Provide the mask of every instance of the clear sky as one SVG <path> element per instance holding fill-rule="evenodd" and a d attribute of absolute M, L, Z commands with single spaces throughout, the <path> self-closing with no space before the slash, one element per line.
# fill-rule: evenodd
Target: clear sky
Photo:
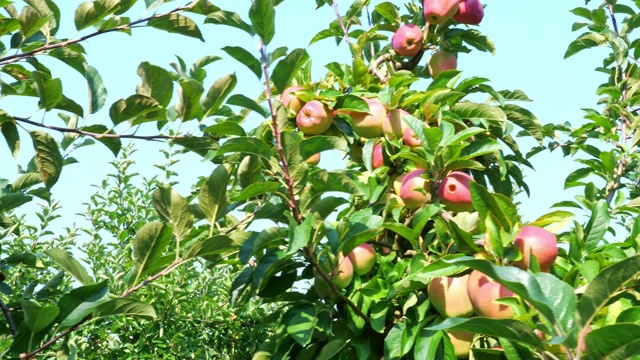
<path fill-rule="evenodd" d="M 596 107 L 596 87 L 606 79 L 594 70 L 602 61 L 604 50 L 590 50 L 564 61 L 563 55 L 569 43 L 580 34 L 571 32 L 571 24 L 579 19 L 569 12 L 573 7 L 584 6 L 584 0 L 486 1 L 485 17 L 480 29 L 492 39 L 498 48 L 495 56 L 477 51 L 459 56 L 459 67 L 465 77 L 480 76 L 489 78 L 495 89 L 521 89 L 535 101 L 524 105 L 540 118 L 541 123 L 563 123 L 580 124 L 582 117 L 581 108 Z M 190 64 L 203 55 L 217 55 L 225 59 L 209 66 L 206 88 L 218 77 L 235 72 L 240 82 L 234 91 L 254 98 L 261 90 L 261 85 L 252 73 L 220 50 L 224 45 L 241 46 L 257 53 L 253 40 L 246 34 L 233 28 L 203 24 L 204 17 L 192 16 L 203 32 L 206 42 L 174 35 L 147 28 L 133 29 L 133 36 L 118 33 L 95 37 L 84 43 L 89 63 L 100 71 L 109 92 L 106 109 L 115 101 L 133 94 L 139 80 L 136 70 L 140 62 L 145 61 L 167 68 L 177 54 Z M 325 72 L 323 65 L 333 61 L 349 62 L 349 52 L 344 43 L 337 47 L 331 38 L 308 46 L 309 40 L 336 17 L 329 5 L 315 11 L 314 0 L 285 0 L 277 9 L 276 36 L 271 47 L 306 48 L 313 60 L 314 78 L 320 80 Z M 89 186 L 102 180 L 111 169 L 107 164 L 114 156 L 104 146 L 97 144 L 92 147 L 80 149 L 73 154 L 81 163 L 65 167 L 60 180 L 53 190 L 54 198 L 61 201 L 64 217 L 56 223 L 61 228 L 81 219 L 72 215 L 82 210 L 81 204 L 95 191 Z M 572 199 L 576 191 L 563 191 L 564 178 L 577 166 L 557 152 L 539 154 L 531 160 L 537 171 L 525 171 L 532 193 L 530 198 L 520 197 L 525 222 L 550 211 L 550 206 L 557 201 Z M 42 57 L 42 61 L 51 66 L 54 76 L 63 78 L 64 93 L 86 107 L 87 101 L 85 80 L 77 73 L 55 60 Z M 179 172 L 180 192 L 186 193 L 199 176 L 208 176 L 215 165 L 201 162 L 196 154 L 182 157 L 175 169 Z M 33 154 L 27 133 L 22 132 L 22 153 L 17 162 L 13 160 L 5 144 L 0 142 L 0 178 L 16 179 L 16 165 L 25 165 Z M 151 166 L 164 161 L 158 145 L 138 141 L 136 146 L 140 151 L 134 155 L 138 172 L 149 177 L 158 171 Z M 34 112 L 36 101 L 4 98 L 0 103 L 0 107 L 14 115 L 27 116 Z M 63 25 L 58 36 L 67 37 L 74 35 L 73 10 L 81 1 L 57 1 L 63 14 Z M 226 0 L 213 2 L 224 9 L 238 11 L 246 20 L 249 1 Z M 110 123 L 105 110 L 88 118 L 88 123 Z M 63 125 L 54 112 L 44 118 L 47 123 Z M 143 2 L 139 1 L 131 14 L 144 14 Z M 321 167 L 335 162 L 336 157 L 323 157 Z M 343 13 L 352 1 L 340 0 L 339 5 Z M 522 144 L 525 149 L 530 145 L 529 141 Z M 174 1 L 163 8 L 169 10 Z M 372 0 L 373 6 L 381 1 Z M 404 1 L 392 1 L 399 5 Z M 40 120 L 42 112 L 35 116 Z"/>

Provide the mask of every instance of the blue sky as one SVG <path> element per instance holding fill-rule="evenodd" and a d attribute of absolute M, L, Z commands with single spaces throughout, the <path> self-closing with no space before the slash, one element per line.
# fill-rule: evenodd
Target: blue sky
<path fill-rule="evenodd" d="M 480 76 L 489 78 L 495 89 L 521 89 L 535 101 L 524 105 L 544 123 L 580 123 L 582 118 L 581 108 L 594 107 L 597 100 L 595 89 L 605 78 L 593 70 L 601 64 L 605 52 L 600 49 L 587 51 L 564 61 L 563 55 L 568 44 L 580 34 L 571 32 L 571 24 L 578 19 L 568 11 L 584 4 L 584 0 L 501 1 L 486 1 L 485 17 L 480 29 L 492 39 L 497 47 L 496 56 L 478 52 L 460 55 L 458 65 L 464 77 Z M 134 29 L 133 36 L 118 33 L 95 37 L 84 43 L 89 63 L 100 71 L 109 92 L 106 109 L 115 101 L 133 94 L 139 80 L 136 70 L 141 61 L 146 61 L 168 68 L 178 54 L 189 64 L 204 55 L 217 55 L 225 59 L 208 66 L 207 88 L 218 77 L 235 72 L 240 80 L 235 92 L 254 97 L 261 91 L 261 85 L 253 74 L 219 49 L 227 45 L 242 46 L 257 53 L 254 41 L 241 31 L 226 27 L 203 24 L 203 17 L 193 16 L 200 26 L 207 42 L 182 37 L 147 28 Z M 286 0 L 277 8 L 276 37 L 270 47 L 306 48 L 313 60 L 314 78 L 319 81 L 324 75 L 324 64 L 334 61 L 349 62 L 349 53 L 345 44 L 337 46 L 331 38 L 308 46 L 309 40 L 336 17 L 328 5 L 316 11 L 314 0 Z M 100 182 L 111 168 L 107 163 L 113 159 L 112 153 L 100 144 L 73 153 L 80 163 L 64 168 L 60 182 L 53 188 L 54 198 L 62 201 L 64 220 L 56 220 L 61 228 L 81 219 L 72 215 L 83 210 L 81 204 L 95 191 L 89 185 Z M 564 178 L 576 167 L 570 158 L 565 158 L 558 152 L 542 153 L 531 160 L 537 171 L 525 171 L 532 193 L 530 198 L 520 197 L 525 222 L 531 221 L 550 210 L 552 204 L 562 199 L 572 199 L 576 191 L 563 191 Z M 43 62 L 51 66 L 55 77 L 62 77 L 65 94 L 86 107 L 86 84 L 81 76 L 55 60 L 43 58 Z M 179 172 L 180 192 L 186 193 L 199 176 L 207 176 L 213 169 L 213 164 L 199 162 L 197 155 L 188 155 L 173 169 Z M 22 153 L 18 161 L 14 161 L 4 143 L 0 144 L 0 177 L 14 180 L 17 176 L 16 165 L 25 165 L 33 154 L 27 134 L 23 132 Z M 159 172 L 151 165 L 164 161 L 157 144 L 137 142 L 136 169 L 148 177 Z M 36 101 L 20 99 L 2 99 L 0 107 L 15 115 L 28 116 L 34 112 Z M 73 10 L 81 1 L 58 1 L 63 14 L 63 24 L 59 36 L 72 36 L 75 31 L 73 27 Z M 245 19 L 249 1 L 217 1 L 217 6 L 240 13 Z M 105 110 L 88 118 L 88 123 L 110 123 Z M 63 125 L 54 112 L 44 117 L 47 123 Z M 132 10 L 132 20 L 144 12 L 143 1 Z M 334 163 L 337 157 L 325 156 L 320 165 Z M 339 5 L 343 13 L 351 1 L 341 0 Z M 529 148 L 531 141 L 524 141 L 523 148 Z M 176 1 L 163 8 L 169 10 Z M 35 118 L 41 119 L 41 112 Z"/>

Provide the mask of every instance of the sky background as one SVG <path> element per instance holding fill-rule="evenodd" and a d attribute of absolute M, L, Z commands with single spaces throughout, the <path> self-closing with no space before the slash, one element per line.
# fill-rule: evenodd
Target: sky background
<path fill-rule="evenodd" d="M 569 11 L 584 4 L 584 0 L 545 0 L 537 1 L 509 0 L 486 1 L 485 17 L 479 29 L 497 44 L 496 56 L 475 51 L 470 54 L 460 54 L 458 62 L 463 77 L 481 76 L 491 79 L 491 85 L 497 89 L 522 89 L 534 102 L 523 104 L 544 123 L 570 123 L 577 126 L 582 120 L 582 108 L 594 108 L 597 102 L 596 89 L 606 78 L 593 70 L 601 64 L 605 53 L 603 49 L 588 50 L 564 61 L 563 56 L 568 44 L 580 34 L 571 32 L 572 22 L 580 20 Z M 235 72 L 239 78 L 235 92 L 255 98 L 263 87 L 252 73 L 220 50 L 224 46 L 241 46 L 257 54 L 255 43 L 245 32 L 228 27 L 204 24 L 204 17 L 188 14 L 199 24 L 206 42 L 175 35 L 149 28 L 134 29 L 132 36 L 121 33 L 102 35 L 84 42 L 88 62 L 100 71 L 109 94 L 104 110 L 87 118 L 87 124 L 101 123 L 110 124 L 108 109 L 112 103 L 135 93 L 135 87 L 139 80 L 135 70 L 143 60 L 170 70 L 169 63 L 176 61 L 175 55 L 182 57 L 189 66 L 197 59 L 206 55 L 217 55 L 224 59 L 207 66 L 206 90 L 218 77 Z M 327 5 L 315 11 L 315 0 L 286 0 L 277 8 L 276 35 L 270 47 L 306 48 L 313 60 L 313 78 L 320 81 L 326 72 L 323 65 L 333 61 L 350 62 L 349 50 L 344 43 L 337 46 L 332 38 L 308 45 L 309 40 L 336 18 L 333 9 Z M 100 182 L 112 169 L 107 163 L 115 158 L 105 146 L 98 144 L 75 151 L 73 155 L 80 163 L 64 167 L 60 180 L 53 188 L 53 198 L 61 201 L 63 217 L 54 224 L 61 229 L 81 220 L 75 213 L 81 212 L 94 190 L 90 185 Z M 536 171 L 525 169 L 526 180 L 531 190 L 531 197 L 518 197 L 525 223 L 553 210 L 550 206 L 558 201 L 573 199 L 576 190 L 563 190 L 564 179 L 576 167 L 571 158 L 563 158 L 560 151 L 542 153 L 530 159 Z M 62 77 L 65 94 L 87 108 L 86 82 L 78 73 L 54 59 L 42 57 L 42 61 L 52 69 L 54 77 Z M 194 154 L 186 154 L 173 169 L 179 173 L 177 189 L 184 195 L 200 176 L 208 176 L 214 168 L 213 163 L 203 162 Z M 26 166 L 33 153 L 28 134 L 22 131 L 22 154 L 15 162 L 4 141 L 0 142 L 0 178 L 17 179 L 17 165 Z M 147 178 L 160 173 L 152 166 L 165 160 L 158 151 L 163 144 L 136 141 L 138 151 L 134 156 L 136 170 Z M 3 98 L 0 102 L 0 108 L 18 116 L 31 116 L 37 108 L 35 99 Z M 82 1 L 63 0 L 57 1 L 62 13 L 62 25 L 57 37 L 74 37 L 73 11 Z M 246 20 L 250 1 L 212 1 L 225 10 L 237 11 Z M 132 19 L 145 15 L 144 2 L 140 1 L 129 13 Z M 62 122 L 53 111 L 44 117 L 46 123 L 61 126 Z M 320 166 L 336 165 L 339 156 L 323 156 Z M 343 14 L 352 1 L 341 0 L 338 5 Z M 521 144 L 525 151 L 534 143 L 525 139 Z M 33 212 L 33 207 L 23 206 L 17 212 Z M 162 8 L 166 11 L 176 5 L 174 1 Z M 38 111 L 33 119 L 42 119 L 43 113 Z M 196 127 L 196 123 L 187 123 L 186 128 Z M 372 7 L 381 1 L 371 0 Z M 392 1 L 399 6 L 404 1 Z"/>

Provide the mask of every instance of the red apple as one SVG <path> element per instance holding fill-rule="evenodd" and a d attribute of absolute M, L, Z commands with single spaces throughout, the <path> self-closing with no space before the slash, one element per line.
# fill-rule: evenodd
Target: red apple
<path fill-rule="evenodd" d="M 424 0 L 423 5 L 424 16 L 427 21 L 431 24 L 440 24 L 449 19 L 453 17 L 453 16 L 458 10 L 460 0 Z"/>
<path fill-rule="evenodd" d="M 348 258 L 351 262 L 353 266 L 355 273 L 362 276 L 366 274 L 371 271 L 374 266 L 376 262 L 376 253 L 372 246 L 366 243 L 364 243 L 353 249 L 349 254 Z"/>
<path fill-rule="evenodd" d="M 383 135 L 382 127 L 387 115 L 386 107 L 377 99 L 364 99 L 368 104 L 370 109 L 370 113 L 358 112 L 351 112 L 352 124 L 352 130 L 358 135 L 364 138 L 373 138 L 381 136 Z"/>
<path fill-rule="evenodd" d="M 446 209 L 454 212 L 470 212 L 474 211 L 469 188 L 469 181 L 473 181 L 473 179 L 469 174 L 457 171 L 453 171 L 447 175 L 439 185 L 437 193 L 441 203 L 445 206 Z"/>
<path fill-rule="evenodd" d="M 330 275 L 335 286 L 339 289 L 343 289 L 347 287 L 351 282 L 354 274 L 354 269 L 352 264 L 349 258 L 340 253 L 338 256 L 336 268 L 332 272 Z"/>
<path fill-rule="evenodd" d="M 283 105 L 284 106 L 292 110 L 293 112 L 298 113 L 304 104 L 304 102 L 297 97 L 290 93 L 300 90 L 304 90 L 305 88 L 301 86 L 293 86 L 284 90 L 280 96 L 280 100 Z"/>
<path fill-rule="evenodd" d="M 474 333 L 463 331 L 451 330 L 447 332 L 448 336 L 454 348 L 456 358 L 464 359 L 468 358 L 471 347 L 473 343 Z"/>
<path fill-rule="evenodd" d="M 382 127 L 383 132 L 386 138 L 390 140 L 394 139 L 402 139 L 405 131 L 408 127 L 402 118 L 403 114 L 409 116 L 410 114 L 406 111 L 402 109 L 395 109 L 390 111 L 387 115 Z"/>
<path fill-rule="evenodd" d="M 403 143 L 408 146 L 414 148 L 422 145 L 422 141 L 421 140 L 414 131 L 413 129 L 407 126 L 407 127 L 404 132 L 403 137 Z"/>
<path fill-rule="evenodd" d="M 519 249 L 524 257 L 513 265 L 525 270 L 530 268 L 530 260 L 532 256 L 535 256 L 540 266 L 540 270 L 544 272 L 549 272 L 558 254 L 557 238 L 554 234 L 543 228 L 535 226 L 524 226 L 517 234 L 514 241 L 514 245 Z"/>
<path fill-rule="evenodd" d="M 318 165 L 320 161 L 320 153 L 317 153 L 311 156 L 305 161 L 309 164 L 315 165 Z"/>
<path fill-rule="evenodd" d="M 384 164 L 384 159 L 382 145 L 380 142 L 373 147 L 372 160 L 372 166 L 375 170 L 376 169 L 380 167 Z"/>
<path fill-rule="evenodd" d="M 408 24 L 400 27 L 393 35 L 391 42 L 393 50 L 400 55 L 406 57 L 412 57 L 418 54 L 421 50 L 423 46 L 423 33 L 421 28 L 412 24 Z"/>
<path fill-rule="evenodd" d="M 459 4 L 459 9 L 457 13 L 452 18 L 459 23 L 471 25 L 479 25 L 482 20 L 484 16 L 484 10 L 479 0 L 461 0 Z"/>
<path fill-rule="evenodd" d="M 395 193 L 395 194 L 399 195 L 401 190 L 401 186 L 404 179 L 407 175 L 409 173 L 403 173 L 405 174 L 401 174 L 394 179 L 393 182 L 393 190 Z"/>
<path fill-rule="evenodd" d="M 427 289 L 431 303 L 443 317 L 467 317 L 473 315 L 473 306 L 467 292 L 469 274 L 457 277 L 442 277 L 434 278 L 428 286 Z"/>
<path fill-rule="evenodd" d="M 421 176 L 425 173 L 425 169 L 418 169 L 408 173 L 401 183 L 400 196 L 405 204 L 405 207 L 409 209 L 417 209 L 428 203 L 431 199 L 431 182 Z"/>
<path fill-rule="evenodd" d="M 428 62 L 428 66 L 429 72 L 432 78 L 434 78 L 443 71 L 448 70 L 457 69 L 457 58 L 456 54 L 444 51 L 436 51 L 430 58 Z"/>
<path fill-rule="evenodd" d="M 469 298 L 473 301 L 477 296 L 479 288 L 483 285 L 490 282 L 494 282 L 493 280 L 483 273 L 477 270 L 474 270 L 469 274 L 469 278 L 467 284 L 467 293 Z"/>
<path fill-rule="evenodd" d="M 305 104 L 300 110 L 297 115 L 296 120 L 299 129 L 306 135 L 318 135 L 323 133 L 331 127 L 333 121 L 333 117 L 328 107 L 319 101 L 313 100 Z"/>
<path fill-rule="evenodd" d="M 506 319 L 513 318 L 514 312 L 510 306 L 493 301 L 495 300 L 508 297 L 514 297 L 515 294 L 501 284 L 493 282 L 489 282 L 482 285 L 478 290 L 475 298 L 471 298 L 474 310 L 478 315 L 498 319 Z"/>

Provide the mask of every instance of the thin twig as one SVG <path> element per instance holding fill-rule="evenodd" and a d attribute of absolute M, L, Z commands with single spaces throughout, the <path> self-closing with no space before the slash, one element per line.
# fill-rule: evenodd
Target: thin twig
<path fill-rule="evenodd" d="M 24 360 L 31 359 L 44 350 L 45 350 L 53 345 L 59 340 L 72 332 L 76 330 L 82 325 L 92 319 L 92 315 L 88 315 L 75 325 L 63 331 L 33 351 L 29 353 L 21 354 L 19 359 Z"/>
<path fill-rule="evenodd" d="M 343 31 L 345 42 L 350 45 L 350 40 L 348 32 L 348 30 L 343 22 L 343 19 L 340 13 L 338 6 L 338 2 L 339 1 L 335 0 L 333 2 L 333 7 L 338 20 Z"/>
<path fill-rule="evenodd" d="M 125 298 L 157 279 L 168 274 L 172 270 L 185 262 L 185 260 L 180 259 L 176 260 L 160 272 L 154 275 L 149 277 L 139 284 L 131 288 L 123 293 L 119 298 Z"/>
<path fill-rule="evenodd" d="M 142 135 L 126 134 L 97 133 L 89 132 L 76 128 L 59 127 L 41 123 L 39 122 L 33 121 L 27 118 L 17 117 L 12 117 L 15 121 L 29 124 L 35 126 L 64 133 L 73 133 L 91 137 L 96 139 L 105 138 L 128 139 L 153 140 L 164 139 L 178 139 L 187 138 L 187 135 L 150 135 L 146 136 Z"/>
<path fill-rule="evenodd" d="M 14 336 L 16 335 L 17 331 L 14 320 L 13 319 L 10 310 L 2 300 L 0 298 L 0 308 L 1 308 L 8 325 L 11 332 Z"/>

